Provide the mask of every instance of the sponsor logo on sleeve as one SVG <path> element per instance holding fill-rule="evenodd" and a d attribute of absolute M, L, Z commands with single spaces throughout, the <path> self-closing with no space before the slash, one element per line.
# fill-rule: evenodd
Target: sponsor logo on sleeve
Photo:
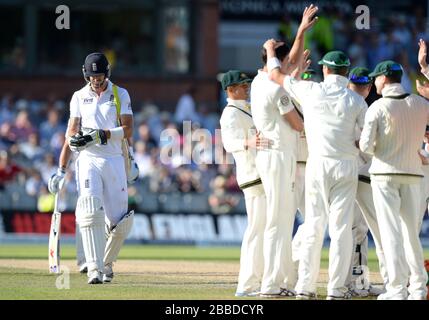
<path fill-rule="evenodd" d="M 290 104 L 290 100 L 288 96 L 286 95 L 285 95 L 281 97 L 280 100 L 281 104 L 284 106 L 288 106 Z"/>

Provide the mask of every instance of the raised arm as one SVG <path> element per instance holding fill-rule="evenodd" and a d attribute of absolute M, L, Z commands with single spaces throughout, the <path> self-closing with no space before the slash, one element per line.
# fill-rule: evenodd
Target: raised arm
<path fill-rule="evenodd" d="M 311 28 L 316 23 L 318 18 L 314 16 L 318 12 L 318 7 L 311 5 L 306 7 L 303 13 L 303 17 L 300 25 L 292 48 L 288 56 L 287 66 L 282 72 L 280 63 L 276 58 L 276 54 L 275 52 L 276 48 L 283 44 L 283 42 L 277 42 L 273 39 L 269 39 L 263 44 L 267 52 L 267 65 L 271 80 L 281 85 L 283 85 L 285 75 L 292 75 L 298 78 L 298 75 L 302 72 L 303 66 L 307 65 L 305 68 L 309 66 L 310 61 L 307 60 L 309 53 L 304 53 L 304 40 L 305 32 Z"/>
<path fill-rule="evenodd" d="M 426 61 L 427 55 L 427 48 L 426 44 L 424 40 L 420 39 L 419 42 L 418 61 L 421 68 L 421 71 L 424 76 L 429 79 L 429 69 Z"/>
<path fill-rule="evenodd" d="M 311 28 L 317 21 L 319 18 L 314 16 L 318 12 L 318 7 L 311 4 L 310 6 L 305 8 L 303 14 L 302 20 L 297 32 L 294 42 L 289 54 L 288 65 L 288 69 L 294 70 L 299 66 L 301 62 L 301 58 L 304 52 L 304 42 L 305 32 Z"/>

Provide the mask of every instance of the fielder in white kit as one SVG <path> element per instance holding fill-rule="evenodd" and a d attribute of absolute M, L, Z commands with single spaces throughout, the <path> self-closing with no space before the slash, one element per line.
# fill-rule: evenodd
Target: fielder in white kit
<path fill-rule="evenodd" d="M 296 209 L 294 196 L 294 187 L 296 163 L 296 153 L 298 133 L 303 129 L 302 121 L 291 103 L 291 99 L 284 89 L 269 79 L 266 64 L 267 60 L 266 51 L 263 50 L 262 59 L 264 63 L 264 67 L 253 80 L 251 88 L 251 96 L 253 119 L 257 129 L 263 137 L 270 139 L 273 143 L 270 149 L 258 150 L 256 160 L 256 166 L 261 178 L 267 199 L 267 205 L 266 226 L 264 236 L 264 270 L 261 288 L 261 297 L 275 297 L 295 295 L 292 282 L 294 269 L 292 261 L 292 248 L 291 248 L 293 225 Z M 274 53 L 287 65 L 289 49 L 285 44 L 277 48 Z"/>
<path fill-rule="evenodd" d="M 237 70 L 231 70 L 224 74 L 221 83 L 227 95 L 227 105 L 224 109 L 220 121 L 222 142 L 226 151 L 232 153 L 236 163 L 237 181 L 244 194 L 247 214 L 247 227 L 242 242 L 240 260 L 240 268 L 237 288 L 235 296 L 240 297 L 259 295 L 264 266 L 263 251 L 263 244 L 266 214 L 266 199 L 261 179 L 256 169 L 255 161 L 256 155 L 256 149 L 269 148 L 269 141 L 257 135 L 252 118 L 251 109 L 248 102 L 250 82 L 252 81 L 247 75 Z"/>
<path fill-rule="evenodd" d="M 381 245 L 380 238 L 371 191 L 368 169 L 371 162 L 371 156 L 360 152 L 359 159 L 359 180 L 358 184 L 352 229 L 353 241 L 353 252 L 350 270 L 346 283 L 350 290 L 353 296 L 365 297 L 369 295 L 376 296 L 382 293 L 384 290 L 373 286 L 370 282 L 368 263 L 368 229 L 370 229 L 373 236 L 378 256 L 380 271 L 385 283 L 387 283 L 387 273 L 384 264 L 384 256 Z M 367 68 L 361 67 L 354 67 L 349 74 L 349 83 L 348 87 L 353 91 L 359 94 L 366 100 L 372 88 L 373 79 L 369 77 L 370 72 Z M 357 129 L 357 139 L 359 139 L 361 132 Z"/>
<path fill-rule="evenodd" d="M 302 220 L 305 220 L 305 171 L 308 154 L 308 147 L 305 133 L 305 129 L 299 133 L 297 148 L 297 160 L 295 180 L 295 200 L 296 210 L 300 215 Z M 295 281 L 292 286 L 295 287 L 297 279 L 298 269 L 301 251 L 300 252 L 301 242 L 305 232 L 303 222 L 297 229 L 292 241 L 292 259 L 294 264 L 295 274 Z M 299 102 L 292 98 L 292 103 L 303 122 L 304 119 L 302 107 Z M 312 77 L 312 73 L 305 72 L 301 74 L 301 79 L 309 81 Z"/>
<path fill-rule="evenodd" d="M 75 92 L 70 103 L 70 127 L 68 141 L 72 151 L 78 151 L 79 155 L 76 162 L 76 176 L 78 188 L 78 198 L 76 210 L 76 219 L 80 227 L 88 272 L 88 284 L 94 284 L 111 281 L 113 277 L 113 263 L 116 259 L 126 237 L 131 229 L 134 215 L 134 211 L 128 212 L 127 174 L 121 147 L 122 140 L 132 136 L 133 126 L 133 118 L 130 99 L 127 90 L 116 86 L 109 80 L 110 74 L 110 66 L 104 54 L 98 53 L 92 53 L 86 57 L 83 67 L 83 74 L 88 84 L 80 90 Z M 116 103 L 119 98 L 120 104 L 120 115 L 117 114 Z M 123 125 L 118 127 L 118 117 Z"/>
<path fill-rule="evenodd" d="M 347 88 L 348 81 L 346 77 L 350 63 L 348 57 L 341 51 L 328 52 L 319 63 L 323 65 L 324 82 L 301 81 L 281 73 L 278 68 L 279 62 L 274 56 L 275 41 L 267 40 L 269 62 L 268 63 L 272 79 L 283 86 L 292 96 L 302 103 L 305 121 L 305 129 L 308 145 L 309 156 L 307 161 L 305 183 L 305 201 L 306 215 L 304 225 L 304 238 L 301 245 L 301 257 L 296 288 L 298 299 L 310 299 L 316 297 L 316 283 L 319 273 L 321 251 L 326 227 L 329 221 L 330 248 L 329 253 L 329 279 L 327 291 L 327 299 L 350 299 L 350 294 L 345 284 L 351 260 L 352 250 L 352 235 L 351 230 L 358 177 L 358 149 L 355 143 L 355 127 L 362 128 L 367 104 L 361 96 Z M 300 52 L 304 52 L 302 43 Z"/>
<path fill-rule="evenodd" d="M 420 211 L 421 203 L 421 180 L 423 176 L 422 165 L 419 151 L 429 118 L 429 105 L 427 101 L 416 95 L 406 93 L 400 83 L 403 72 L 401 65 L 392 61 L 383 61 L 378 64 L 370 76 L 375 78 L 377 93 L 383 96 L 372 104 L 365 117 L 365 124 L 360 141 L 360 149 L 364 152 L 373 154 L 372 164 L 369 170 L 371 177 L 371 184 L 378 224 L 382 235 L 381 240 L 385 258 L 388 277 L 386 292 L 377 297 L 381 300 L 401 300 L 406 299 L 425 300 L 427 292 L 426 284 L 428 277 L 424 267 L 423 252 L 419 237 L 422 215 Z"/>
<path fill-rule="evenodd" d="M 429 143 L 428 145 L 429 137 L 429 127 L 426 127 L 426 133 L 424 139 L 424 145 L 420 153 L 422 161 L 423 166 L 422 167 L 425 176 L 422 182 L 422 189 L 423 193 L 422 198 L 422 207 L 421 209 L 423 216 L 428 208 L 429 200 Z M 427 46 L 424 40 L 420 39 L 419 43 L 418 60 L 419 64 L 421 68 L 421 73 L 429 80 L 429 67 L 426 60 L 427 58 Z M 429 99 L 429 83 L 422 83 L 418 80 L 416 80 L 416 86 L 418 93 L 427 99 Z"/>

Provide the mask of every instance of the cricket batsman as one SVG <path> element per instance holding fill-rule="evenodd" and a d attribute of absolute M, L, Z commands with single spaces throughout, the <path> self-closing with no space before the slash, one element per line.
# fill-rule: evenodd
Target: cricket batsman
<path fill-rule="evenodd" d="M 76 163 L 76 177 L 78 189 L 78 199 L 76 209 L 76 220 L 81 231 L 83 245 L 88 272 L 88 284 L 95 284 L 113 281 L 113 265 L 126 238 L 132 227 L 134 212 L 128 210 L 127 175 L 122 148 L 122 140 L 132 138 L 133 126 L 133 116 L 129 94 L 126 90 L 117 86 L 110 81 L 110 64 L 103 53 L 91 53 L 86 58 L 82 69 L 87 85 L 74 93 L 70 103 L 70 113 L 68 141 L 71 150 L 79 153 Z M 128 176 L 138 176 L 138 170 Z"/>

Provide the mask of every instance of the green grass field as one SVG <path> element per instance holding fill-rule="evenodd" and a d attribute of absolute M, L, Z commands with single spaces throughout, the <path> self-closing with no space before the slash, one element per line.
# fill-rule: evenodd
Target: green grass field
<path fill-rule="evenodd" d="M 178 246 L 128 245 L 124 247 L 114 268 L 115 272 L 115 278 L 111 284 L 95 285 L 86 285 L 86 276 L 79 274 L 75 262 L 75 251 L 74 246 L 65 246 L 61 248 L 62 265 L 71 271 L 60 276 L 48 273 L 47 266 L 47 245 L 0 245 L 0 299 L 61 299 L 137 299 L 168 300 L 172 299 L 183 300 L 213 300 L 236 299 L 234 296 L 238 272 L 240 251 L 238 247 L 202 247 Z M 321 276 L 319 280 L 319 295 L 322 299 L 326 293 L 326 272 L 328 261 L 328 250 L 324 249 L 322 254 L 321 269 Z M 369 251 L 369 266 L 372 276 L 371 280 L 379 284 L 378 267 L 374 249 Z M 56 284 L 62 286 L 67 288 L 58 289 Z M 425 256 L 429 257 L 429 252 L 425 251 Z"/>

